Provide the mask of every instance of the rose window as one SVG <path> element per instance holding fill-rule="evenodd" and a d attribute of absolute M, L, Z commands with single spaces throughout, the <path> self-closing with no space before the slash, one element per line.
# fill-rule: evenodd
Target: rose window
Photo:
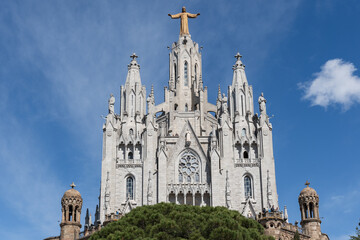
<path fill-rule="evenodd" d="M 188 151 L 183 154 L 180 159 L 179 166 L 179 182 L 182 182 L 184 178 L 187 182 L 191 182 L 191 180 L 193 180 L 197 182 L 199 182 L 200 178 L 199 177 L 199 166 L 200 166 L 198 158 L 193 153 Z"/>

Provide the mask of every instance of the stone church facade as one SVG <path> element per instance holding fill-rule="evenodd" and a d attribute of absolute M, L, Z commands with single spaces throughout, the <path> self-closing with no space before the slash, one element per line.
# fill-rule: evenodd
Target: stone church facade
<path fill-rule="evenodd" d="M 103 142 L 100 197 L 93 225 L 87 210 L 84 232 L 80 233 L 80 219 L 82 200 L 81 195 L 73 188 L 67 191 L 62 200 L 62 212 L 61 235 L 50 239 L 86 239 L 95 231 L 99 230 L 104 223 L 117 219 L 136 207 L 164 202 L 202 206 L 222 206 L 238 211 L 244 216 L 258 220 L 266 228 L 266 233 L 280 239 L 290 239 L 300 228 L 287 223 L 287 212 L 279 212 L 272 138 L 272 126 L 266 111 L 266 100 L 263 94 L 257 98 L 253 95 L 253 89 L 246 79 L 245 68 L 239 52 L 235 57 L 232 82 L 226 93 L 222 93 L 219 87 L 215 104 L 208 102 L 208 90 L 202 78 L 202 55 L 198 44 L 192 40 L 190 34 L 180 34 L 178 40 L 171 45 L 169 56 L 169 79 L 164 91 L 164 102 L 155 105 L 156 96 L 152 87 L 148 96 L 140 76 L 140 66 L 134 53 L 131 57 L 126 80 L 120 91 L 120 113 L 115 112 L 115 98 L 111 94 L 108 104 L 108 112 L 103 128 Z M 301 232 L 301 239 L 328 239 L 321 234 L 318 210 L 318 195 L 310 190 L 310 200 L 301 200 L 300 205 L 304 227 L 311 226 L 312 230 Z M 259 107 L 259 115 L 253 110 Z"/>
<path fill-rule="evenodd" d="M 278 207 L 272 137 L 272 126 L 266 113 L 266 99 L 261 95 L 254 105 L 253 91 L 247 80 L 240 54 L 236 55 L 236 61 L 233 70 L 232 85 L 228 87 L 228 94 L 221 93 L 219 88 L 216 104 L 208 102 L 208 89 L 204 85 L 202 77 L 202 60 L 198 44 L 193 41 L 189 35 L 181 35 L 176 43 L 172 44 L 169 56 L 169 81 L 164 93 L 165 97 L 164 101 L 156 106 L 153 88 L 146 96 L 146 88 L 141 81 L 139 65 L 134 54 L 129 65 L 125 85 L 121 86 L 120 113 L 116 114 L 114 110 L 115 99 L 112 95 L 109 100 L 109 112 L 104 123 L 100 211 L 100 218 L 103 222 L 106 215 L 113 212 L 125 212 L 137 206 L 149 205 L 161 202 L 170 202 L 203 206 L 224 206 L 239 211 L 246 216 L 253 217 L 264 208 Z M 260 105 L 260 116 L 254 113 L 254 108 Z"/>

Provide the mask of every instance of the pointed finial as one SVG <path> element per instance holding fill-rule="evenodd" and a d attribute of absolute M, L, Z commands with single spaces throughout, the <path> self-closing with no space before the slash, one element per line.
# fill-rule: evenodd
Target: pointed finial
<path fill-rule="evenodd" d="M 310 184 L 307 180 L 305 184 L 308 188 Z"/>
<path fill-rule="evenodd" d="M 221 90 L 220 85 L 219 83 L 218 90 L 218 99 L 221 99 Z"/>
<path fill-rule="evenodd" d="M 241 60 L 239 59 L 243 57 L 242 56 L 239 52 L 234 56 L 237 60 L 237 61 Z"/>
<path fill-rule="evenodd" d="M 138 59 L 138 56 L 134 53 L 129 57 L 133 59 L 131 60 L 136 60 L 137 57 Z"/>
<path fill-rule="evenodd" d="M 154 94 L 154 87 L 152 83 L 151 92 L 152 97 Z"/>
<path fill-rule="evenodd" d="M 72 184 L 69 186 L 72 188 L 76 187 L 76 186 L 73 181 Z"/>

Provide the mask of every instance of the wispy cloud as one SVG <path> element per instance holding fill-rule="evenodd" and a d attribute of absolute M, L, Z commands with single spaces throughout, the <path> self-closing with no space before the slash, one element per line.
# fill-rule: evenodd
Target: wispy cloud
<path fill-rule="evenodd" d="M 341 59 L 333 59 L 327 61 L 321 68 L 320 72 L 314 74 L 315 78 L 309 82 L 298 84 L 304 90 L 304 94 L 303 98 L 310 101 L 312 106 L 318 105 L 326 108 L 331 105 L 340 105 L 344 110 L 348 110 L 354 103 L 360 103 L 360 77 L 354 74 L 356 70 L 355 66 L 350 62 L 346 62 Z"/>

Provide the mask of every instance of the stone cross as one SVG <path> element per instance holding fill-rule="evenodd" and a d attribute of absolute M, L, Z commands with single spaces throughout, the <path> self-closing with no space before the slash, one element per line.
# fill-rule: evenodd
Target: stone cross
<path fill-rule="evenodd" d="M 241 60 L 239 59 L 242 58 L 242 54 L 241 56 L 239 52 L 234 56 L 237 60 L 237 61 Z"/>
<path fill-rule="evenodd" d="M 134 53 L 129 57 L 132 58 L 133 60 L 137 60 L 135 59 L 138 58 L 138 56 Z"/>

